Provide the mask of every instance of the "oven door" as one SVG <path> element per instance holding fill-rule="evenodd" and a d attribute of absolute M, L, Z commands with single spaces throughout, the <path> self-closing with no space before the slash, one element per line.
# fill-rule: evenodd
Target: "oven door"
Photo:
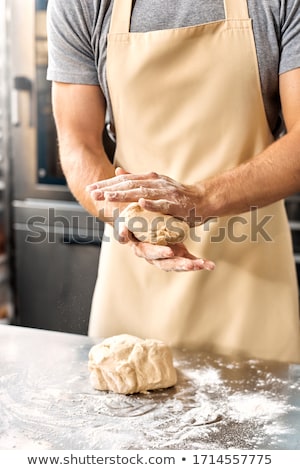
<path fill-rule="evenodd" d="M 46 80 L 46 74 L 48 58 L 47 49 L 46 16 L 47 0 L 9 0 L 10 16 L 11 62 L 10 66 L 11 74 L 11 103 L 13 184 L 13 199 L 22 200 L 28 198 L 74 200 L 67 186 L 59 162 L 57 139 L 51 104 L 51 83 Z"/>
<path fill-rule="evenodd" d="M 14 217 L 15 286 L 16 317 L 14 322 L 22 326 L 81 334 L 87 334 L 88 323 L 93 292 L 97 276 L 98 261 L 103 232 L 103 224 L 92 216 L 87 216 L 84 210 L 75 202 L 61 202 L 53 201 L 49 206 L 49 201 L 39 200 L 28 200 L 23 202 L 15 201 L 13 205 Z"/>

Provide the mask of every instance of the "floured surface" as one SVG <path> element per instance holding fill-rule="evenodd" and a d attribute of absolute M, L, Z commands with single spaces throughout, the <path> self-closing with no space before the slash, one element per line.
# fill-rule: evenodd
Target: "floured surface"
<path fill-rule="evenodd" d="M 95 343 L 87 337 L 7 327 L 0 329 L 0 406 L 1 410 L 0 433 L 0 449 L 161 449 L 224 449 L 229 448 L 252 449 L 300 449 L 300 365 L 289 366 L 263 363 L 252 361 L 240 363 L 217 357 L 210 357 L 204 354 L 189 354 L 179 351 L 174 351 L 174 363 L 178 372 L 178 384 L 171 389 L 143 394 L 127 396 L 93 390 L 89 383 L 86 362 L 89 349 Z"/>

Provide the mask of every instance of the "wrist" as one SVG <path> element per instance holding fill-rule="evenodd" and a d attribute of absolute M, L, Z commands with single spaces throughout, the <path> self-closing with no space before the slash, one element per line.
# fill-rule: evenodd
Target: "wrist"
<path fill-rule="evenodd" d="M 218 189 L 219 186 L 215 180 L 215 178 L 211 178 L 200 182 L 195 185 L 196 198 L 195 215 L 195 225 L 202 225 L 207 221 L 214 218 L 219 217 L 223 215 L 224 205 L 224 197 L 222 197 L 221 193 Z"/>
<path fill-rule="evenodd" d="M 252 185 L 243 184 L 244 176 L 248 184 L 250 178 L 248 165 L 244 164 L 232 170 L 229 170 L 221 174 L 201 182 L 202 190 L 202 196 L 200 200 L 199 212 L 201 209 L 204 219 L 207 220 L 213 218 L 234 215 L 249 211 L 251 208 L 257 201 L 253 194 L 255 192 Z"/>

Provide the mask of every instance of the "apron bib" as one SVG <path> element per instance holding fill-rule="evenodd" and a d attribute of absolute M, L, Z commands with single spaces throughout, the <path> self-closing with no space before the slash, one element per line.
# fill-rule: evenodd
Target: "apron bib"
<path fill-rule="evenodd" d="M 115 0 L 108 39 L 107 62 L 107 77 L 113 112 L 117 143 L 114 163 L 133 173 L 155 172 L 167 175 L 183 183 L 189 184 L 236 166 L 259 153 L 273 141 L 264 110 L 254 39 L 246 0 L 224 0 L 225 20 L 188 27 L 139 33 L 129 33 L 132 4 L 132 0 Z M 101 337 L 124 333 L 160 339 L 172 346 L 213 351 L 222 354 L 234 353 L 260 358 L 299 362 L 300 358 L 298 292 L 290 232 L 284 206 L 282 201 L 270 206 L 234 217 L 224 217 L 192 230 L 187 245 L 192 253 L 215 261 L 216 267 L 212 273 L 204 271 L 183 273 L 163 272 L 134 255 L 131 249 L 115 241 L 111 227 L 107 226 L 102 244 L 98 278 L 94 294 L 89 329 L 89 335 Z"/>

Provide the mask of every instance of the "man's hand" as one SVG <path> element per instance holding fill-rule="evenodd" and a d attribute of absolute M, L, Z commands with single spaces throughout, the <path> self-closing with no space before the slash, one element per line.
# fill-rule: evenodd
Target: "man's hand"
<path fill-rule="evenodd" d="M 117 231 L 118 241 L 121 243 L 128 243 L 132 249 L 136 256 L 143 258 L 151 264 L 165 271 L 181 271 L 212 270 L 215 268 L 215 264 L 211 261 L 202 258 L 198 258 L 189 252 L 183 243 L 180 243 L 163 246 L 139 241 L 134 236 L 128 229 L 123 221 L 121 219 L 117 225 Z"/>
<path fill-rule="evenodd" d="M 136 202 L 144 209 L 169 215 L 185 221 L 192 227 L 200 224 L 204 222 L 201 214 L 197 214 L 197 202 L 201 197 L 201 192 L 200 185 L 195 186 L 182 184 L 165 175 L 159 175 L 154 172 L 143 174 L 130 174 L 118 169 L 115 177 L 97 182 L 89 186 L 89 190 L 92 196 L 95 200 L 101 201 L 125 203 Z"/>
<path fill-rule="evenodd" d="M 176 199 L 175 193 L 179 190 L 178 195 L 183 202 L 184 196 L 185 186 L 179 184 L 167 177 L 160 177 L 156 173 L 152 173 L 144 175 L 133 175 L 126 172 L 123 169 L 117 168 L 115 177 L 108 180 L 104 180 L 88 186 L 87 191 L 89 191 L 95 202 L 104 200 L 109 206 L 115 204 L 118 200 L 120 205 L 126 205 L 136 198 L 143 208 L 150 210 L 161 212 L 165 212 L 166 205 L 172 204 L 169 200 L 156 200 L 138 199 L 142 190 L 145 195 L 144 186 L 145 183 L 149 185 L 153 195 L 158 195 L 163 194 L 161 190 L 167 186 L 173 189 L 173 208 L 176 209 L 175 203 Z M 213 270 L 215 266 L 213 262 L 202 258 L 198 258 L 188 251 L 185 245 L 181 243 L 164 246 L 151 244 L 138 241 L 128 229 L 123 221 L 115 217 L 115 235 L 120 243 L 128 244 L 132 249 L 136 256 L 143 258 L 149 263 L 165 271 L 174 271 L 181 272 L 186 271 Z M 176 214 L 169 214 L 178 217 L 179 210 L 175 210 Z M 184 219 L 182 207 L 181 208 L 182 219 Z"/>
<path fill-rule="evenodd" d="M 182 243 L 175 244 L 171 246 L 161 246 L 135 241 L 129 241 L 129 243 L 136 255 L 145 259 L 149 263 L 165 271 L 178 271 L 176 272 L 207 270 L 211 271 L 215 268 L 215 264 L 211 261 L 196 257 L 190 253 Z"/>

